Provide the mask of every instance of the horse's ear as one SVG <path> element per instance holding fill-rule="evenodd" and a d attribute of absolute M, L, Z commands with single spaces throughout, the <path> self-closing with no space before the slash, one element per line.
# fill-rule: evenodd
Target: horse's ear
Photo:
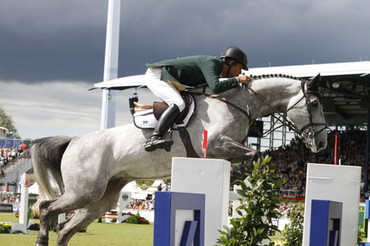
<path fill-rule="evenodd" d="M 310 93 L 314 93 L 314 94 L 316 93 L 320 98 L 319 89 L 319 82 L 321 81 L 321 77 L 319 73 L 318 75 L 316 75 L 313 79 L 308 82 L 307 87 L 307 88 Z"/>
<path fill-rule="evenodd" d="M 321 81 L 321 77 L 320 73 L 314 77 L 311 81 L 309 81 L 308 85 L 311 87 L 316 87 L 318 86 L 320 81 Z"/>

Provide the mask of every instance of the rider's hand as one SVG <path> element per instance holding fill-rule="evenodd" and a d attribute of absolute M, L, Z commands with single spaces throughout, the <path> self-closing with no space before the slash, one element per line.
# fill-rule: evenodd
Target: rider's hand
<path fill-rule="evenodd" d="M 236 77 L 239 82 L 239 83 L 246 84 L 247 84 L 252 80 L 251 77 L 250 77 L 246 75 L 240 75 Z"/>

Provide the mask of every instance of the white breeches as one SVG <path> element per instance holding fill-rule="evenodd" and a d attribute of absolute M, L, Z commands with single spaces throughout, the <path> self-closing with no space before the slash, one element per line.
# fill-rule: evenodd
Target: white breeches
<path fill-rule="evenodd" d="M 185 104 L 178 90 L 171 83 L 164 81 L 161 80 L 161 73 L 162 69 L 161 68 L 157 68 L 149 67 L 147 70 L 145 75 L 147 80 L 147 87 L 151 90 L 153 94 L 161 99 L 169 105 L 176 104 L 181 112 L 185 107 Z"/>

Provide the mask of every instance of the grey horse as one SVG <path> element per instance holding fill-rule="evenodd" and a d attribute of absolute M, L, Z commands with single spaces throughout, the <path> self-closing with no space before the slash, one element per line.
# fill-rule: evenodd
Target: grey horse
<path fill-rule="evenodd" d="M 40 229 L 36 245 L 48 245 L 48 232 L 51 219 L 61 213 L 75 210 L 74 216 L 57 226 L 57 245 L 67 245 L 72 236 L 109 210 L 116 206 L 121 189 L 129 182 L 136 179 L 154 179 L 170 177 L 172 157 L 183 157 L 187 154 L 177 131 L 173 132 L 174 143 L 170 152 L 161 149 L 154 152 L 146 152 L 142 146 L 150 136 L 151 131 L 138 129 L 132 124 L 122 126 L 90 133 L 82 136 L 72 138 L 60 136 L 41 139 L 37 140 L 32 148 L 32 159 L 36 180 L 40 189 L 40 198 L 38 207 L 40 211 Z M 208 140 L 207 157 L 224 159 L 234 162 L 253 159 L 258 153 L 254 150 L 243 145 L 247 136 L 251 121 L 260 117 L 277 112 L 285 113 L 294 124 L 295 129 L 302 137 L 307 147 L 316 153 L 327 146 L 327 134 L 325 120 L 322 107 L 315 87 L 318 77 L 309 82 L 287 76 L 275 75 L 254 77 L 248 88 L 233 89 L 223 93 L 216 97 L 206 96 L 211 93 L 207 88 L 204 94 L 194 95 L 197 107 L 192 120 L 187 128 L 195 150 L 202 157 L 202 129 L 208 129 Z M 51 178 L 55 180 L 53 189 Z M 196 93 L 202 89 L 195 89 Z"/>

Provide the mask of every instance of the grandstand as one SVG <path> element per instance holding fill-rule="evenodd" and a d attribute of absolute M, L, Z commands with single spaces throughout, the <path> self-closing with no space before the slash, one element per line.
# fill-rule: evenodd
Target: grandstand
<path fill-rule="evenodd" d="M 300 161 L 304 156 L 304 163 L 311 162 L 330 163 L 334 163 L 334 136 L 337 135 L 339 140 L 338 145 L 338 157 L 342 164 L 362 166 L 364 187 L 364 193 L 369 192 L 369 163 L 370 141 L 370 132 L 367 130 L 370 123 L 370 61 L 356 62 L 289 66 L 258 68 L 250 69 L 247 74 L 257 75 L 266 74 L 290 74 L 294 76 L 308 79 L 318 74 L 322 76 L 319 87 L 326 120 L 329 126 L 328 146 L 326 150 L 316 154 L 308 153 L 306 149 L 297 147 L 303 144 L 299 140 L 294 138 L 294 134 L 290 132 L 288 128 L 281 123 L 277 122 L 273 116 L 261 118 L 259 124 L 253 132 L 257 131 L 257 135 L 248 138 L 246 144 L 260 151 L 270 154 L 273 158 L 272 162 L 276 164 L 277 160 L 277 156 L 284 156 L 289 148 L 293 148 L 296 156 Z M 265 137 L 259 134 L 271 128 L 274 124 L 281 127 Z M 290 164 L 294 166 L 294 158 Z M 300 169 L 300 171 L 305 173 L 305 169 Z M 370 194 L 364 194 L 368 198 Z"/>
<path fill-rule="evenodd" d="M 11 135 L 11 134 L 7 128 L 3 127 L 0 126 L 0 147 L 3 148 L 10 148 L 19 147 L 22 141 L 19 139 L 15 139 L 11 137 L 8 136 Z"/>
<path fill-rule="evenodd" d="M 19 182 L 21 176 L 32 168 L 31 161 L 29 157 L 28 152 L 23 152 L 26 148 L 26 144 L 22 144 L 22 140 L 18 139 L 12 137 L 12 133 L 10 133 L 8 129 L 4 127 L 0 127 L 0 189 L 6 187 L 7 187 L 8 191 L 10 186 L 12 191 L 18 191 L 18 187 L 17 183 Z"/>

